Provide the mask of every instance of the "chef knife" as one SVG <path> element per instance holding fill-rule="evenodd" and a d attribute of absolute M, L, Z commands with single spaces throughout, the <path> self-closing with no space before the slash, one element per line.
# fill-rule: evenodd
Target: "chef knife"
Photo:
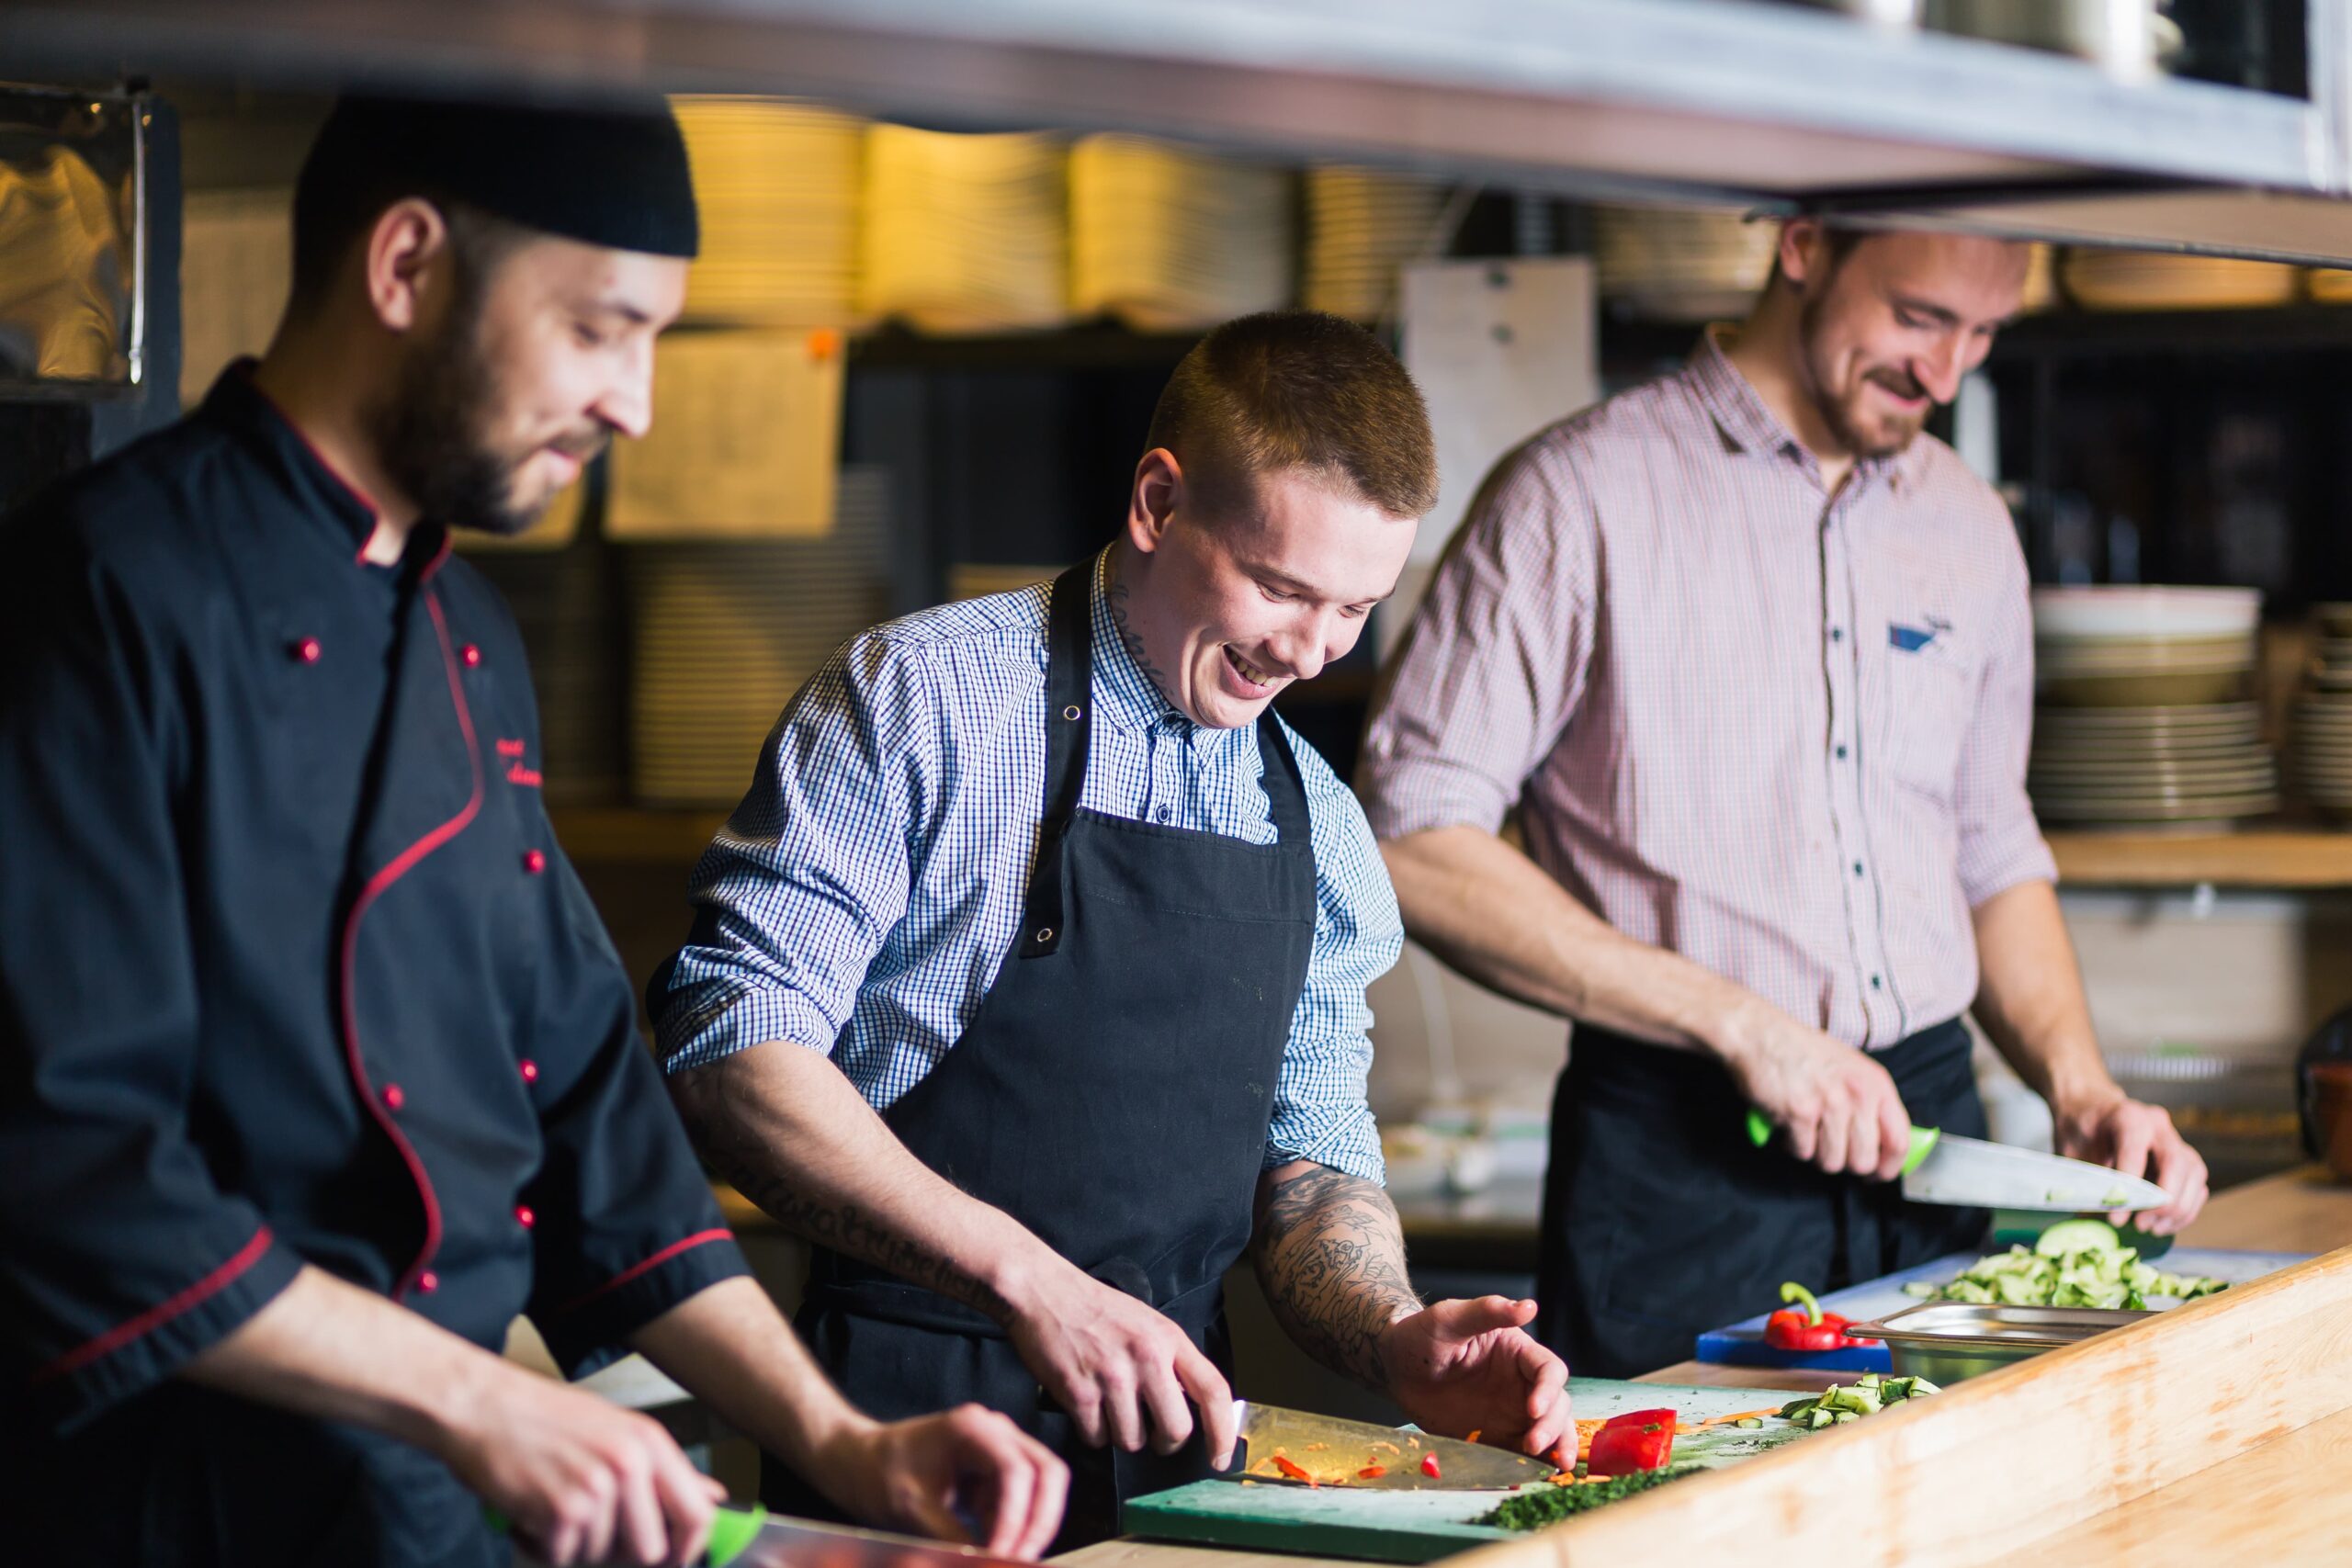
<path fill-rule="evenodd" d="M 1545 1480 L 1555 1472 L 1550 1461 L 1489 1446 L 1425 1433 L 1296 1411 L 1248 1400 L 1234 1401 L 1238 1428 L 1248 1448 L 1228 1473 L 1259 1482 L 1305 1483 L 1274 1462 L 1278 1457 L 1305 1472 L 1318 1484 L 1379 1489 L 1428 1490 L 1504 1490 Z"/>
<path fill-rule="evenodd" d="M 2171 1196 L 2154 1183 L 2087 1162 L 1915 1126 L 1901 1177 L 1905 1199 L 1924 1203 L 2058 1213 L 2153 1209 L 2168 1204 Z M 1769 1141 L 1773 1128 L 1760 1111 L 1748 1111 L 1748 1136 L 1758 1146 Z"/>

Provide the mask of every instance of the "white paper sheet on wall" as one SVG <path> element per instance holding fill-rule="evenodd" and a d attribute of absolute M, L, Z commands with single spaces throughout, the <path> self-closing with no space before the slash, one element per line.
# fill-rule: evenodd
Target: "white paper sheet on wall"
<path fill-rule="evenodd" d="M 657 351 L 651 429 L 644 439 L 615 441 L 606 533 L 620 539 L 733 539 L 789 537 L 825 534 L 831 526 L 843 381 L 843 341 L 838 330 L 762 330 L 673 333 Z"/>
<path fill-rule="evenodd" d="M 1430 407 L 1441 469 L 1441 497 L 1417 535 L 1412 559 L 1395 596 L 1382 608 L 1378 636 L 1384 658 L 1400 636 L 1433 564 L 1496 461 L 1525 437 L 1599 399 L 1592 265 L 1580 256 L 1421 263 L 1406 268 L 1403 288 L 1403 355 Z"/>

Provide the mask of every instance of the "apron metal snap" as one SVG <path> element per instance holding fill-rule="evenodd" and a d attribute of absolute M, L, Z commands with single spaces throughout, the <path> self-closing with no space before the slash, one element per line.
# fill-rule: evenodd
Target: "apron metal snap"
<path fill-rule="evenodd" d="M 1041 927 L 1036 931 L 1035 940 L 1041 944 L 1051 941 L 1054 935 L 1054 930 L 1050 927 Z"/>
<path fill-rule="evenodd" d="M 1066 705 L 1062 712 L 1062 716 L 1067 720 L 1074 722 L 1080 719 L 1082 716 L 1082 709 L 1077 705 Z"/>

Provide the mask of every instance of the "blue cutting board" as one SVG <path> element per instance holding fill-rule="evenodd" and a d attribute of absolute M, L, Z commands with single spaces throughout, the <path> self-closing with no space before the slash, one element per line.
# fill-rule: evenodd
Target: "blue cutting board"
<path fill-rule="evenodd" d="M 1888 1348 L 1882 1344 L 1823 1352 L 1797 1352 L 1772 1348 L 1763 1341 L 1765 1313 L 1698 1336 L 1694 1359 L 1717 1364 L 1849 1371 L 1892 1371 Z M 1903 1285 L 1915 1281 L 1947 1283 L 1984 1254 L 1957 1253 L 1819 1298 L 1823 1308 L 1858 1321 L 1872 1321 L 1919 1303 L 1904 1292 Z M 2207 1275 L 2242 1284 L 2306 1260 L 2313 1255 L 2176 1247 L 2156 1263 L 2167 1272 Z"/>
<path fill-rule="evenodd" d="M 1421 1563 L 1522 1534 L 1474 1523 L 1510 1494 L 1491 1491 L 1394 1491 L 1306 1486 L 1220 1477 L 1126 1501 L 1121 1513 L 1124 1533 L 1148 1539 L 1387 1562 Z M 1572 1379 L 1568 1389 L 1576 1416 L 1602 1418 L 1632 1410 L 1668 1405 L 1688 1421 L 1784 1404 L 1804 1395 L 1797 1392 Z M 1673 1461 L 1723 1466 L 1806 1434 L 1774 1418 L 1760 1431 L 1726 1427 L 1677 1436 Z"/>

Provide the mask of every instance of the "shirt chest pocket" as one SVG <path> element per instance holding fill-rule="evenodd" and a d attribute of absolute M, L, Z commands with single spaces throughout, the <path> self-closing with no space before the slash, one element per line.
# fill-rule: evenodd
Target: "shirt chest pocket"
<path fill-rule="evenodd" d="M 1948 634 L 1923 646 L 1908 647 L 1898 630 L 1891 637 L 1882 654 L 1883 702 L 1881 706 L 1881 758 L 1889 775 L 1900 784 L 1940 801 L 1953 798 L 1962 748 L 1973 719 L 1982 666 L 1964 648 L 1951 645 Z"/>

